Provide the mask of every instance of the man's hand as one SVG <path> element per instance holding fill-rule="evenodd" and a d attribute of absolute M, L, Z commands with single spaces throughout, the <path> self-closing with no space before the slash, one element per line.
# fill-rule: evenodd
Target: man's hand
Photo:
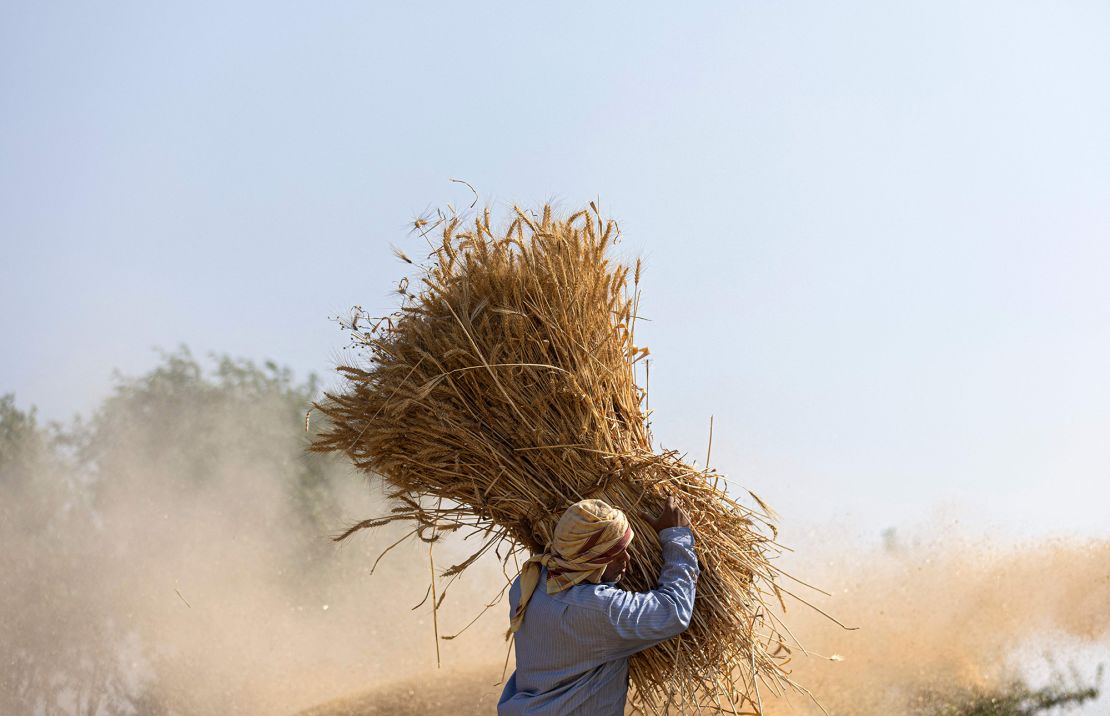
<path fill-rule="evenodd" d="M 690 522 L 684 511 L 680 508 L 676 506 L 673 496 L 668 496 L 665 504 L 659 516 L 654 518 L 647 512 L 641 512 L 641 517 L 652 527 L 658 532 L 671 527 L 691 527 Z"/>

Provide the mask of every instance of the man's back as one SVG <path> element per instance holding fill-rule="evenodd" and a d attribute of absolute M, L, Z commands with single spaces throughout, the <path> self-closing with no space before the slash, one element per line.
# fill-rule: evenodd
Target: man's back
<path fill-rule="evenodd" d="M 647 593 L 631 593 L 618 588 L 612 583 L 582 584 L 551 595 L 546 592 L 547 571 L 543 571 L 515 642 L 517 669 L 503 690 L 497 713 L 503 716 L 583 713 L 601 716 L 623 713 L 627 691 L 628 657 L 686 630 L 692 615 L 698 569 L 691 531 L 684 526 L 663 529 L 658 536 L 663 546 L 664 565 L 657 588 Z M 515 614 L 520 597 L 519 578 L 510 590 L 510 614 Z"/>

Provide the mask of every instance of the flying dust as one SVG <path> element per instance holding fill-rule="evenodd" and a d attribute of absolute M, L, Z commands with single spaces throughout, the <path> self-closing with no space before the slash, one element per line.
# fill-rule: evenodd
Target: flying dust
<path fill-rule="evenodd" d="M 285 372 L 224 360 L 207 376 L 187 353 L 178 353 L 149 375 L 123 381 L 90 422 L 47 430 L 7 397 L 0 407 L 0 614 L 0 713 L 291 714 L 311 708 L 317 716 L 393 712 L 491 713 L 505 657 L 505 601 L 500 602 L 458 639 L 439 641 L 443 668 L 437 668 L 430 598 L 424 601 L 430 569 L 428 549 L 400 527 L 381 528 L 336 545 L 328 537 L 357 519 L 388 513 L 389 506 L 344 463 L 305 456 L 304 407 L 316 387 L 294 385 Z M 787 623 L 812 656 L 795 650 L 794 679 L 811 689 L 829 713 L 868 716 L 912 713 L 920 694 L 940 688 L 992 686 L 1027 671 L 1021 656 L 1042 645 L 1053 653 L 1080 645 L 1104 661 L 1110 651 L 1110 543 L 1069 541 L 996 548 L 946 532 L 914 546 L 866 550 L 838 542 L 818 558 L 802 551 L 790 571 L 832 593 L 830 598 L 811 594 L 821 608 L 859 630 L 847 632 L 806 606 L 788 603 Z M 451 586 L 437 616 L 440 636 L 457 633 L 497 595 L 506 582 L 496 559 L 483 559 Z M 768 715 L 818 713 L 805 697 L 795 694 L 787 702 L 763 693 Z M 437 568 L 448 567 L 468 553 L 456 538 L 435 546 Z M 377 554 L 399 539 L 400 543 L 369 573 Z M 1096 663 L 1078 664 L 1090 676 Z"/>
<path fill-rule="evenodd" d="M 1070 657 L 1110 661 L 1110 541 L 1061 540 L 1027 544 L 996 544 L 950 532 L 930 535 L 924 529 L 921 539 L 908 548 L 889 538 L 884 549 L 848 550 L 844 541 L 827 547 L 821 565 L 803 557 L 805 578 L 831 592 L 814 603 L 857 631 L 847 631 L 805 606 L 788 604 L 789 625 L 811 656 L 795 650 L 795 679 L 812 690 L 829 713 L 868 716 L 928 712 L 930 695 L 944 697 L 964 690 L 1004 691 L 1015 677 L 1036 681 L 1047 671 L 1067 672 Z M 807 699 L 792 695 L 788 702 L 769 698 L 768 714 L 820 713 Z M 1075 663 L 1078 681 L 1092 683 L 1098 663 Z"/>
<path fill-rule="evenodd" d="M 0 714 L 290 714 L 330 698 L 437 667 L 429 600 L 414 611 L 428 587 L 428 546 L 405 539 L 370 573 L 375 556 L 405 533 L 402 528 L 382 529 L 338 545 L 329 538 L 356 519 L 389 512 L 387 504 L 344 463 L 305 455 L 304 409 L 315 387 L 293 385 L 286 374 L 226 360 L 207 376 L 187 353 L 178 353 L 149 375 L 123 381 L 91 421 L 52 431 L 39 425 L 8 396 L 0 409 Z M 451 586 L 438 614 L 443 636 L 461 629 L 506 583 L 499 569 L 476 567 Z M 505 653 L 497 620 L 485 618 L 457 640 L 440 642 L 445 667 L 500 660 Z M 456 541 L 437 545 L 435 557 L 444 568 L 463 553 Z"/>
<path fill-rule="evenodd" d="M 1065 690 L 1097 682 L 1098 661 L 1110 661 L 1110 542 L 1051 541 L 1027 545 L 994 545 L 948 533 L 909 548 L 890 543 L 883 549 L 844 549 L 845 541 L 831 548 L 819 565 L 813 552 L 798 560 L 800 573 L 831 592 L 829 597 L 815 596 L 815 604 L 855 630 L 846 630 L 807 606 L 788 602 L 787 623 L 806 649 L 795 649 L 793 678 L 814 693 L 820 707 L 803 694 L 791 693 L 780 699 L 765 691 L 760 694 L 767 716 L 830 714 L 848 716 L 894 716 L 938 713 L 938 705 L 957 702 L 969 693 L 1007 693 L 1018 678 L 1036 687 L 1063 675 Z M 424 701 L 404 707 L 407 685 L 400 684 L 344 699 L 312 711 L 310 716 L 351 716 L 382 713 L 426 713 Z M 423 682 L 438 700 L 496 698 L 489 685 L 501 667 L 461 678 L 441 679 L 429 670 Z M 493 713 L 490 703 L 468 709 L 460 703 L 449 708 L 454 713 Z M 1109 699 L 1105 697 L 1077 713 L 1103 714 Z M 1082 663 L 1067 663 L 1075 655 Z"/>

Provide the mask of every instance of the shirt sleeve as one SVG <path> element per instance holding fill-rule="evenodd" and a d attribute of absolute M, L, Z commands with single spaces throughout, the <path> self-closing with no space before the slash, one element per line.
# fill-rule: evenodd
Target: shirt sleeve
<path fill-rule="evenodd" d="M 608 625 L 611 629 L 611 639 L 606 640 L 603 657 L 610 660 L 627 657 L 664 641 L 686 630 L 690 624 L 694 606 L 696 582 L 700 572 L 694 550 L 693 532 L 687 527 L 671 527 L 659 533 L 664 562 L 657 587 L 649 592 L 635 593 L 614 588 L 607 606 Z"/>

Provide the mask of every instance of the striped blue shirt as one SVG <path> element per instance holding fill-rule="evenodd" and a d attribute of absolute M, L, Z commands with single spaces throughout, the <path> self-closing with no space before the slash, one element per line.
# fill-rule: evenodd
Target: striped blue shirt
<path fill-rule="evenodd" d="M 665 562 L 656 589 L 639 594 L 616 588 L 615 583 L 581 584 L 552 595 L 546 594 L 546 569 L 541 572 L 539 584 L 528 605 L 522 626 L 516 634 L 516 670 L 506 684 L 497 707 L 499 716 L 530 716 L 576 714 L 603 716 L 623 714 L 628 686 L 628 657 L 679 634 L 689 626 L 693 610 L 696 582 L 699 573 L 691 529 L 675 526 L 659 533 Z M 510 589 L 510 614 L 514 614 L 520 598 L 519 577 Z"/>

